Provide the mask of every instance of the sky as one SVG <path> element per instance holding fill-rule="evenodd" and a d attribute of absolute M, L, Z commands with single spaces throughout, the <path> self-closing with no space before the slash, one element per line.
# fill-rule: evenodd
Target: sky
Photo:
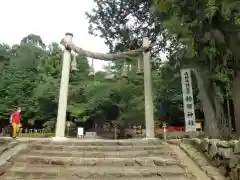
<path fill-rule="evenodd" d="M 94 5 L 93 0 L 24 0 L 8 0 L 6 1 L 2 0 L 0 3 L 1 10 L 0 11 L 0 20 L 1 24 L 0 33 L 0 43 L 6 43 L 11 45 L 20 43 L 21 39 L 26 36 L 30 34 L 36 34 L 41 36 L 46 45 L 52 42 L 59 42 L 64 36 L 66 32 L 70 32 L 74 34 L 73 42 L 78 46 L 87 50 L 97 52 L 106 53 L 109 51 L 108 47 L 104 44 L 104 40 L 98 37 L 92 36 L 88 33 L 88 21 L 85 16 L 85 11 L 90 11 Z M 98 60 L 94 60 L 94 69 L 97 71 L 102 69 L 106 64 L 105 62 Z"/>

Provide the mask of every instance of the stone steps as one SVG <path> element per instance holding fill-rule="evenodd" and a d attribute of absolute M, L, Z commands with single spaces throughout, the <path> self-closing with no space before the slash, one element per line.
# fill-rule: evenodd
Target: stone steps
<path fill-rule="evenodd" d="M 69 176 L 61 177 L 42 175 L 43 176 L 35 175 L 19 176 L 14 174 L 9 173 L 8 176 L 1 177 L 1 180 L 67 180 L 106 180 L 144 180 L 190 180 L 190 177 L 182 176 L 184 175 L 177 176 L 173 176 L 163 177 L 159 176 L 145 177 L 110 177 L 92 178 L 91 177 L 87 178 L 81 178 L 81 175 L 80 178 L 77 174 Z"/>
<path fill-rule="evenodd" d="M 9 169 L 8 172 L 13 172 L 17 175 L 24 175 L 28 174 L 35 175 L 40 175 L 56 176 L 63 177 L 67 175 L 73 175 L 77 174 L 79 176 L 77 177 L 85 178 L 94 177 L 98 178 L 105 177 L 146 177 L 158 176 L 162 177 L 166 176 L 178 176 L 186 174 L 186 171 L 178 166 L 155 167 L 150 168 L 148 167 L 140 167 L 142 166 L 134 167 L 111 167 L 107 166 L 91 167 L 72 167 L 74 166 L 63 167 L 55 165 L 45 165 L 27 164 L 21 163 L 23 164 L 18 164 Z"/>
<path fill-rule="evenodd" d="M 194 179 L 191 173 L 187 172 L 186 168 L 181 164 L 175 152 L 170 149 L 160 141 L 150 141 L 150 142 L 141 140 L 127 141 L 102 141 L 86 142 L 80 140 L 77 142 L 64 142 L 58 143 L 54 142 L 35 142 L 31 143 L 28 149 L 13 157 L 10 161 L 13 165 L 4 175 L 0 177 L 1 180 L 19 179 L 24 180 L 32 180 L 36 179 L 40 180 L 72 180 L 76 179 L 89 180 L 114 180 L 118 179 L 127 180 L 135 180 L 139 179 L 150 180 L 187 180 Z"/>
<path fill-rule="evenodd" d="M 141 146 L 158 145 L 163 145 L 162 141 L 158 140 L 143 140 L 139 139 L 131 140 L 93 140 L 95 141 L 89 140 L 83 140 L 79 139 L 81 140 L 68 141 L 64 142 L 54 142 L 50 141 L 46 142 L 43 142 L 45 146 L 46 145 L 48 144 L 53 145 L 57 145 L 72 146 L 70 145 L 79 146 L 119 146 L 117 147 L 124 146 Z"/>
<path fill-rule="evenodd" d="M 30 155 L 35 156 L 39 155 L 44 156 L 53 156 L 72 157 L 78 158 L 81 157 L 89 157 L 108 158 L 112 158 L 116 157 L 120 158 L 139 157 L 157 156 L 172 157 L 176 156 L 176 154 L 174 152 L 166 151 L 152 150 L 154 151 L 143 151 L 145 150 L 139 151 L 115 151 L 111 152 L 97 151 L 54 151 L 30 150 L 32 151 L 27 154 Z"/>
<path fill-rule="evenodd" d="M 130 151 L 149 150 L 167 150 L 167 148 L 163 145 L 150 145 L 146 146 L 141 145 L 137 146 L 119 146 L 115 145 L 109 146 L 102 145 L 104 146 L 90 145 L 92 146 L 76 145 L 67 145 L 54 144 L 54 146 L 50 144 L 38 145 L 37 146 L 36 144 L 31 146 L 31 149 L 38 150 L 55 150 L 78 151 Z"/>
<path fill-rule="evenodd" d="M 92 158 L 94 157 L 85 158 L 81 157 L 81 158 L 68 157 L 54 156 L 43 156 L 21 155 L 16 157 L 15 157 L 13 161 L 16 162 L 26 163 L 33 164 L 50 164 L 64 166 L 108 166 L 106 165 L 113 166 L 167 166 L 178 165 L 180 164 L 178 160 L 176 159 L 171 158 L 167 159 L 168 158 L 154 157 L 130 158 Z"/>

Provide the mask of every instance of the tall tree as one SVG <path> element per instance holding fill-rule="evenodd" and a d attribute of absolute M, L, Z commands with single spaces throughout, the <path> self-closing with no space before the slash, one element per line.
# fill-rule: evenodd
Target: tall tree
<path fill-rule="evenodd" d="M 223 100 L 225 97 L 226 91 L 230 91 L 229 85 L 234 77 L 234 72 L 238 71 L 237 60 L 239 55 L 236 49 L 239 42 L 238 38 L 239 25 L 238 21 L 239 3 L 236 1 L 227 1 L 223 0 L 219 1 L 210 0 L 198 1 L 181 1 L 181 0 L 167 1 L 162 0 L 144 1 L 115 1 L 107 0 L 103 2 L 95 1 L 96 7 L 89 13 L 87 13 L 90 25 L 90 32 L 104 38 L 112 51 L 121 51 L 125 49 L 131 49 L 133 42 L 140 42 L 139 39 L 144 34 L 148 34 L 152 41 L 156 41 L 165 51 L 168 63 L 178 71 L 172 71 L 173 74 L 179 74 L 179 68 L 186 67 L 192 67 L 195 71 L 196 77 L 198 84 L 200 98 L 205 117 L 205 128 L 206 133 L 214 137 L 219 136 L 220 130 L 224 130 L 226 123 L 226 113 L 224 113 Z M 139 46 L 141 43 L 134 43 Z"/>

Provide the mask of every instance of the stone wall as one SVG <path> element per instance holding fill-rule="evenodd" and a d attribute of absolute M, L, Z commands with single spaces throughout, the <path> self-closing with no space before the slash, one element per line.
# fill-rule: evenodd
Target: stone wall
<path fill-rule="evenodd" d="M 202 139 L 195 138 L 193 139 L 185 139 L 184 142 L 187 142 L 194 146 L 196 149 L 202 151 L 215 166 L 218 167 L 225 176 L 232 180 L 240 180 L 240 141 L 237 140 L 225 141 L 220 140 L 216 139 L 206 139 L 208 138 Z"/>

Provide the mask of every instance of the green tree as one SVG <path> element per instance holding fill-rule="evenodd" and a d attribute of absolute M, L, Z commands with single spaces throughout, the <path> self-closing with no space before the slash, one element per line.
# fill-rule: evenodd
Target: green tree
<path fill-rule="evenodd" d="M 140 40 L 142 36 L 147 34 L 153 42 L 156 41 L 158 46 L 155 49 L 159 50 L 160 46 L 165 53 L 168 61 L 167 64 L 173 67 L 172 76 L 179 74 L 179 69 L 185 67 L 190 67 L 194 69 L 198 84 L 199 94 L 195 94 L 201 101 L 201 105 L 204 112 L 206 133 L 214 137 L 218 137 L 220 132 L 226 125 L 226 114 L 223 107 L 226 94 L 231 94 L 231 86 L 232 82 L 236 82 L 238 78 L 234 78 L 235 72 L 238 72 L 238 65 L 237 61 L 239 54 L 238 48 L 239 44 L 238 34 L 239 30 L 239 18 L 237 12 L 239 12 L 239 3 L 236 1 L 217 1 L 213 0 L 195 1 L 182 1 L 178 0 L 170 1 L 158 0 L 154 1 L 133 1 L 115 1 L 107 0 L 103 2 L 96 0 L 96 7 L 89 13 L 87 13 L 90 25 L 90 32 L 104 38 L 112 51 L 121 51 L 127 49 L 135 48 L 141 45 Z M 153 65 L 153 70 L 158 69 L 163 75 L 162 66 L 155 59 Z M 166 87 L 162 87 L 156 90 L 163 93 L 159 97 L 165 96 L 166 92 L 164 89 L 171 89 L 171 84 Z M 173 99 L 180 91 L 180 85 L 178 84 L 177 92 L 170 91 Z M 235 85 L 234 93 L 236 98 L 237 87 L 240 86 Z M 172 81 L 169 77 L 165 82 Z M 153 55 L 158 56 L 158 54 Z"/>

